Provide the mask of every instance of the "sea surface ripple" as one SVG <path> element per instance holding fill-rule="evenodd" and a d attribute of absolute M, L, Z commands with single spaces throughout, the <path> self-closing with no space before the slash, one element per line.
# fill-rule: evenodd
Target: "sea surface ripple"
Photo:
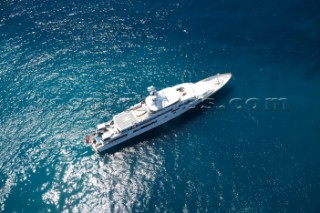
<path fill-rule="evenodd" d="M 252 0 L 246 1 L 176 1 L 120 1 L 2 0 L 0 6 L 0 211 L 7 212 L 247 212 L 320 212 L 320 168 L 320 134 L 319 91 L 320 21 L 319 2 L 302 0 L 257 2 Z M 207 103 L 112 152 L 101 155 L 95 154 L 84 142 L 85 136 L 94 130 L 96 124 L 103 122 L 141 100 L 147 94 L 146 87 L 152 85 L 159 89 L 184 82 L 193 82 L 220 72 L 232 72 L 234 76 L 229 85 L 214 97 L 217 106 L 225 104 L 228 109 L 222 110 Z M 290 102 L 290 110 L 285 111 L 251 110 L 236 110 L 227 103 L 233 97 L 250 98 L 286 97 Z"/>

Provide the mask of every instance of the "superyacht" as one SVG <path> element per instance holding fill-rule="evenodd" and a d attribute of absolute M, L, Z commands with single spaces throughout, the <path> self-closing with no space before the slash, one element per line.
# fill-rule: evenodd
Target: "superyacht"
<path fill-rule="evenodd" d="M 212 95 L 224 86 L 230 79 L 232 75 L 231 73 L 226 73 L 224 74 L 218 74 L 194 83 L 185 83 L 163 89 L 158 91 L 152 86 L 148 87 L 149 96 L 139 103 L 124 111 L 114 116 L 112 120 L 98 125 L 96 131 L 91 135 L 86 137 L 86 142 L 91 144 L 94 150 L 99 153 L 107 150 L 134 137 L 150 130 L 173 119 L 194 107 Z"/>

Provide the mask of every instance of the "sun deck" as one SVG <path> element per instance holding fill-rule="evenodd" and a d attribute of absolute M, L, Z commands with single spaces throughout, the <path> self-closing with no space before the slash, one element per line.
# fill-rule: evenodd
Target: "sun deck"
<path fill-rule="evenodd" d="M 118 114 L 113 117 L 114 122 L 116 126 L 119 131 L 123 131 L 130 128 L 136 124 L 148 118 L 150 115 L 147 110 L 146 107 L 145 103 L 141 102 L 141 103 L 137 105 L 130 109 Z"/>

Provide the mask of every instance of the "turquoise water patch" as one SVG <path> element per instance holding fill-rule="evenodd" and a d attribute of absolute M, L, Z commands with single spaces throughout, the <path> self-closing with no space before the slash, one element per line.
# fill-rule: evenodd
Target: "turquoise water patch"
<path fill-rule="evenodd" d="M 108 2 L 90 1 L 73 2 L 29 1 L 2 1 L 0 5 L 0 211 L 9 212 L 73 211 L 90 212 L 216 212 L 316 212 L 320 210 L 319 189 L 320 167 L 319 150 L 320 128 L 319 73 L 319 5 L 312 1 L 269 2 L 241 1 L 136 1 Z M 217 73 L 232 72 L 233 76 L 228 85 L 199 107 L 174 120 L 103 155 L 97 155 L 84 142 L 85 136 L 95 130 L 96 124 L 109 120 L 113 115 L 122 111 L 139 101 L 147 95 L 146 87 L 153 85 L 158 89 L 184 82 L 194 82 Z M 289 107 L 284 110 L 270 110 L 265 107 L 267 98 L 285 98 Z M 257 111 L 244 103 L 252 97 L 262 106 Z M 237 103 L 243 104 L 243 109 L 236 108 Z M 236 98 L 243 102 L 231 102 Z"/>

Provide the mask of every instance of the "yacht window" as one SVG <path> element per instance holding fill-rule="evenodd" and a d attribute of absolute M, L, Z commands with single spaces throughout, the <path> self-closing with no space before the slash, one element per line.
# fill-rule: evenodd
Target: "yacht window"
<path fill-rule="evenodd" d="M 158 121 L 154 121 L 152 122 L 147 124 L 143 126 L 138 129 L 133 131 L 134 132 L 136 132 L 151 125 L 157 122 Z"/>
<path fill-rule="evenodd" d="M 127 136 L 129 134 L 125 134 L 117 138 L 110 141 L 111 142 L 113 142 Z"/>

